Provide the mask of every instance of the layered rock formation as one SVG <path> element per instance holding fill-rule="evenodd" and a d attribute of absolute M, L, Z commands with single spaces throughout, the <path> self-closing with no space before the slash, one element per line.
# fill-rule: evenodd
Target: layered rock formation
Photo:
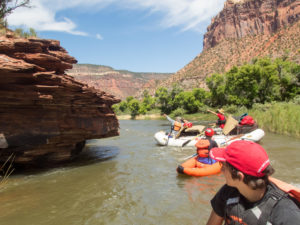
<path fill-rule="evenodd" d="M 207 29 L 207 32 L 204 37 L 204 51 L 216 45 L 226 39 L 239 39 L 249 35 L 257 35 L 261 34 L 270 35 L 276 32 L 281 28 L 290 25 L 299 19 L 300 15 L 300 0 L 241 0 L 237 1 L 229 0 L 225 4 L 224 8 L 212 21 L 210 25 Z"/>
<path fill-rule="evenodd" d="M 204 46 L 205 50 L 197 56 L 188 64 L 171 77 L 165 81 L 161 82 L 158 86 L 170 87 L 173 83 L 177 83 L 186 90 L 198 87 L 206 88 L 205 78 L 214 73 L 223 73 L 229 70 L 233 66 L 238 66 L 249 62 L 256 57 L 269 57 L 274 58 L 283 57 L 296 62 L 300 64 L 300 1 L 292 0 L 228 0 L 225 4 L 224 9 L 212 20 L 204 39 Z M 154 93 L 153 89 L 150 93 Z"/>
<path fill-rule="evenodd" d="M 81 64 L 77 64 L 70 70 L 66 71 L 67 74 L 73 76 L 77 80 L 81 82 L 85 83 L 92 87 L 106 91 L 108 91 L 119 98 L 124 99 L 129 96 L 134 96 L 142 89 L 150 88 L 154 88 L 157 81 L 166 79 L 172 75 L 168 73 L 139 73 L 121 70 L 115 70 L 110 67 L 98 65 Z"/>
<path fill-rule="evenodd" d="M 63 73 L 67 69 L 71 69 L 76 60 L 67 54 L 66 50 L 60 46 L 60 42 L 53 40 L 31 39 L 14 38 L 12 34 L 0 37 L 0 152 L 0 161 L 5 161 L 10 154 L 15 154 L 15 163 L 38 165 L 47 165 L 67 160 L 78 154 L 84 146 L 85 140 L 115 136 L 119 134 L 119 124 L 111 106 L 121 100 L 102 91 L 97 91 L 77 81 L 72 77 Z"/>

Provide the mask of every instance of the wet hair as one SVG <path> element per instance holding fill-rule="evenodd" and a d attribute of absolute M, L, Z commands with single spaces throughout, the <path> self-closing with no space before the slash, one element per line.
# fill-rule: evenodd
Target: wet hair
<path fill-rule="evenodd" d="M 244 175 L 244 177 L 243 182 L 249 186 L 250 186 L 250 188 L 254 190 L 259 189 L 261 189 L 267 186 L 269 182 L 267 178 L 275 172 L 275 170 L 270 164 L 263 172 L 265 175 L 262 177 L 257 177 L 243 173 Z M 242 172 L 238 170 L 237 169 L 227 162 L 225 164 L 229 170 L 232 177 L 232 179 L 240 179 L 238 172 Z M 223 165 L 224 167 L 224 164 Z"/>

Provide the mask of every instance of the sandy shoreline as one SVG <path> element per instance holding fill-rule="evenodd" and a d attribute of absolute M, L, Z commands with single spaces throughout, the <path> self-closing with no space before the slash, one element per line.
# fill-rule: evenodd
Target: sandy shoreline
<path fill-rule="evenodd" d="M 158 119 L 163 117 L 159 114 L 152 114 L 150 115 L 140 115 L 135 118 L 137 120 L 145 120 Z M 129 115 L 117 115 L 117 119 L 120 120 L 130 120 L 131 118 L 131 116 Z"/>

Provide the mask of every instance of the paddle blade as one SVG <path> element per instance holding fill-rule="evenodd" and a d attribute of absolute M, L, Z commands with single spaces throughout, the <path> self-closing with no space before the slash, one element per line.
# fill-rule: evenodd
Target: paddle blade
<path fill-rule="evenodd" d="M 227 118 L 226 123 L 223 129 L 223 133 L 226 135 L 230 133 L 230 131 L 231 131 L 238 125 L 238 121 L 236 120 L 231 116 L 231 115 Z"/>

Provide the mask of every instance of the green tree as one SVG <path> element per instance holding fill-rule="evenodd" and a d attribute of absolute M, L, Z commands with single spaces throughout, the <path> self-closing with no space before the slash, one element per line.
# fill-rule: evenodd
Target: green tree
<path fill-rule="evenodd" d="M 179 85 L 179 84 L 176 83 L 172 85 L 172 88 L 170 94 L 171 99 L 174 100 L 176 96 L 184 91 Z"/>
<path fill-rule="evenodd" d="M 155 95 L 157 97 L 157 101 L 159 105 L 159 107 L 162 113 L 164 113 L 169 114 L 172 110 L 172 105 L 170 104 L 172 100 L 172 99 L 167 89 L 163 87 L 161 87 L 157 89 Z"/>
<path fill-rule="evenodd" d="M 276 59 L 275 62 L 277 69 L 280 82 L 280 92 L 281 100 L 284 101 L 290 100 L 294 98 L 296 96 L 300 94 L 300 65 L 293 62 L 286 61 L 281 59 Z"/>
<path fill-rule="evenodd" d="M 155 108 L 155 100 L 156 102 L 155 98 L 152 97 L 147 90 L 144 90 L 143 95 L 142 106 L 140 106 L 146 110 L 146 111 L 150 111 L 151 109 Z"/>
<path fill-rule="evenodd" d="M 210 100 L 211 104 L 211 106 L 222 106 L 226 104 L 225 87 L 225 78 L 223 75 L 219 74 L 213 74 L 213 75 L 206 78 L 206 83 L 208 87 L 210 90 L 211 96 Z M 232 70 L 238 69 L 235 67 Z"/>
<path fill-rule="evenodd" d="M 259 92 L 258 97 L 259 95 L 259 101 L 255 101 L 260 103 L 269 102 L 270 102 L 274 100 L 280 100 L 280 81 L 276 64 L 274 64 L 270 58 L 264 58 L 257 60 L 257 61 L 254 66 L 259 66 L 260 68 L 260 79 L 258 83 L 259 87 Z"/>
<path fill-rule="evenodd" d="M 202 88 L 194 88 L 192 92 L 195 97 L 201 104 L 201 106 L 204 104 L 208 104 L 210 103 L 209 98 L 211 97 L 210 93 Z"/>
<path fill-rule="evenodd" d="M 259 66 L 248 65 L 244 65 L 244 66 L 230 70 L 229 72 L 225 74 L 226 79 L 225 94 L 227 98 L 227 104 L 243 105 L 247 106 L 251 106 L 254 101 L 258 101 L 259 93 L 259 87 L 260 75 L 261 71 Z"/>
<path fill-rule="evenodd" d="M 20 7 L 29 7 L 30 0 L 21 0 L 23 1 L 15 0 L 1 0 L 0 3 L 0 20 L 3 25 L 4 25 L 5 21 L 5 18 L 10 14 L 16 9 Z"/>
<path fill-rule="evenodd" d="M 140 106 L 140 102 L 136 99 L 132 99 L 128 104 L 128 107 L 130 111 L 131 117 L 133 119 L 135 119 L 136 116 L 139 115 Z"/>
<path fill-rule="evenodd" d="M 176 109 L 183 108 L 188 113 L 193 113 L 197 112 L 200 107 L 204 105 L 195 97 L 195 96 L 193 92 L 181 92 L 175 97 L 174 104 L 175 105 L 177 106 Z"/>
<path fill-rule="evenodd" d="M 244 106 L 251 108 L 253 104 L 270 102 L 275 101 L 287 101 L 292 99 L 300 93 L 300 65 L 293 62 L 290 62 L 285 59 L 279 58 L 273 61 L 269 58 L 262 58 L 260 59 L 256 58 L 252 60 L 252 64 L 246 64 L 240 67 L 234 67 L 224 75 L 214 74 L 206 79 L 206 84 L 210 90 L 211 100 L 211 106 L 233 105 Z"/>
<path fill-rule="evenodd" d="M 196 98 L 192 92 L 184 92 L 183 95 L 183 108 L 189 113 L 194 113 L 198 111 L 198 110 L 202 105 L 200 101 L 196 99 Z"/>
<path fill-rule="evenodd" d="M 112 106 L 113 111 L 116 113 L 118 113 L 120 111 L 119 108 L 119 104 L 116 104 Z"/>
<path fill-rule="evenodd" d="M 118 104 L 119 106 L 119 110 L 123 112 L 127 109 L 127 105 L 128 106 L 126 101 L 123 101 Z"/>
<path fill-rule="evenodd" d="M 128 103 L 133 99 L 135 98 L 132 96 L 128 96 L 126 99 L 127 104 Z"/>
<path fill-rule="evenodd" d="M 179 94 L 175 96 L 175 98 L 173 102 L 173 108 L 177 109 L 182 108 L 182 109 L 185 107 L 183 107 L 185 96 L 185 92 L 183 92 L 179 93 Z"/>

